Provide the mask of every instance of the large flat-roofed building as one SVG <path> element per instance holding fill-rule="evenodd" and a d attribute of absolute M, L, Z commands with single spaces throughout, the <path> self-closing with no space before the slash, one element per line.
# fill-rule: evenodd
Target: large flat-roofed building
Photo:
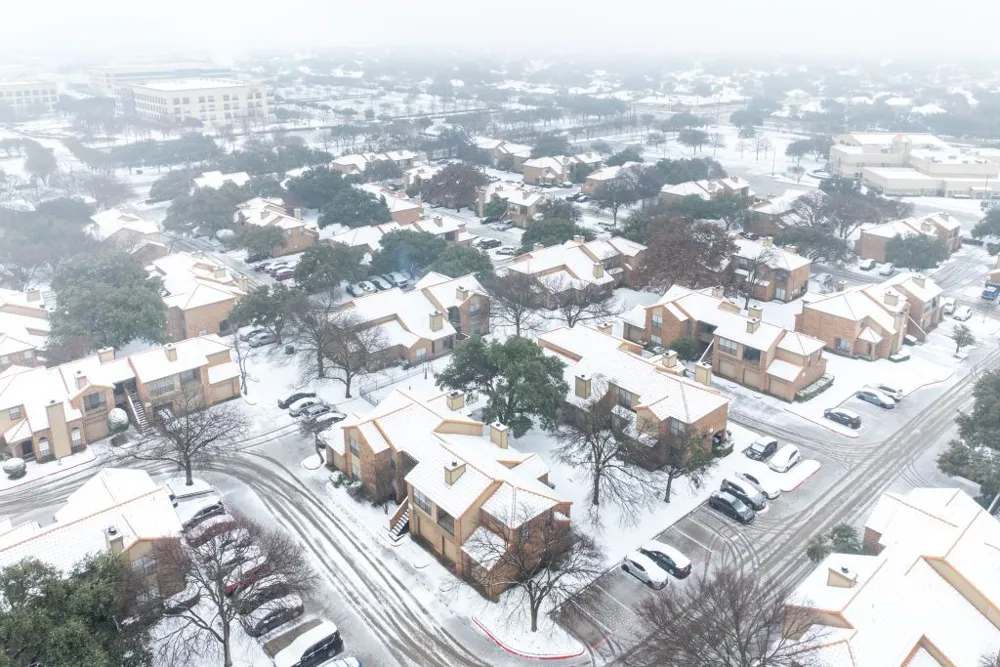
<path fill-rule="evenodd" d="M 190 78 L 227 78 L 232 76 L 232 68 L 206 63 L 164 63 L 154 64 L 94 67 L 89 73 L 89 81 L 91 88 L 112 96 L 120 85 L 136 84 L 165 79 Z"/>
<path fill-rule="evenodd" d="M 0 82 L 0 106 L 9 106 L 19 115 L 38 112 L 51 111 L 58 100 L 58 91 L 56 82 L 46 81 L 27 81 L 25 82 Z"/>
<path fill-rule="evenodd" d="M 116 90 L 116 104 L 122 113 L 150 121 L 179 123 L 189 118 L 199 119 L 204 125 L 219 126 L 235 124 L 247 116 L 265 120 L 269 113 L 269 96 L 267 86 L 230 79 L 188 78 L 184 79 L 171 79 L 121 86 Z"/>

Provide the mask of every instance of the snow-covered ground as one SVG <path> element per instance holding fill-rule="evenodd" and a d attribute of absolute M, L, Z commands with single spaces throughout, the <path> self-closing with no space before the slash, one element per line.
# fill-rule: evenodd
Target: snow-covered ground
<path fill-rule="evenodd" d="M 44 478 L 53 478 L 88 465 L 98 459 L 109 447 L 107 440 L 102 440 L 88 445 L 84 450 L 46 463 L 39 463 L 35 461 L 26 461 L 26 473 L 23 477 L 12 479 L 0 473 L 0 491 L 6 490 L 32 483 Z"/>

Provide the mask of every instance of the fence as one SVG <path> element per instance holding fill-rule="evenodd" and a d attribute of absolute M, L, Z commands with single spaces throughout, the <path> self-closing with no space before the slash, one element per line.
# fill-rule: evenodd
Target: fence
<path fill-rule="evenodd" d="M 374 406 L 379 402 L 373 398 L 372 394 L 379 389 L 395 384 L 402 381 L 426 373 L 433 374 L 433 368 L 428 364 L 421 364 L 410 368 L 402 372 L 391 374 L 387 374 L 383 371 L 377 375 L 365 378 L 365 380 L 359 383 L 359 395 L 371 405 Z"/>

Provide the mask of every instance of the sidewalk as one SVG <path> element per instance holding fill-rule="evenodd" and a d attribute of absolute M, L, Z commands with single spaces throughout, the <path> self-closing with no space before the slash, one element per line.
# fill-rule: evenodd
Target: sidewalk
<path fill-rule="evenodd" d="M 63 458 L 41 464 L 30 461 L 26 462 L 26 475 L 17 479 L 12 479 L 0 473 L 0 492 L 19 487 L 23 485 L 43 479 L 56 476 L 79 467 L 84 466 L 95 461 L 98 456 L 91 445 L 82 451 Z"/>

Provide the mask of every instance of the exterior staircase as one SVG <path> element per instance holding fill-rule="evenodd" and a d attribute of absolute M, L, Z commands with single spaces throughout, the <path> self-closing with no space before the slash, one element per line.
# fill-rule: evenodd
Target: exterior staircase
<path fill-rule="evenodd" d="M 400 545 L 409 527 L 410 511 L 408 501 L 404 501 L 397 509 L 394 513 L 389 522 L 388 535 L 389 543 L 394 546 Z"/>
<path fill-rule="evenodd" d="M 149 436 L 153 431 L 141 401 L 134 390 L 126 391 L 126 399 L 140 433 L 145 437 Z"/>
<path fill-rule="evenodd" d="M 714 344 L 710 344 L 706 349 L 699 361 L 708 364 L 712 364 L 713 360 L 713 356 Z"/>

